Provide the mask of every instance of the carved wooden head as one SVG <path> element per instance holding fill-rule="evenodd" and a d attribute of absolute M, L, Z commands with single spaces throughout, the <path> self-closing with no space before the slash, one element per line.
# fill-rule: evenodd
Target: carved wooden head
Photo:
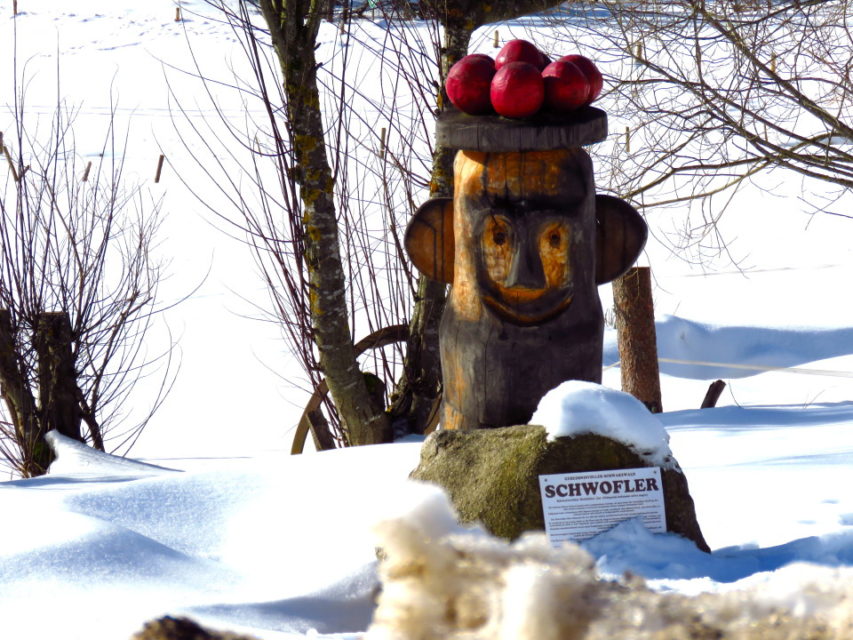
<path fill-rule="evenodd" d="M 581 148 L 542 151 L 492 152 L 459 151 L 454 164 L 455 198 L 430 200 L 418 210 L 407 230 L 405 244 L 412 261 L 421 272 L 437 280 L 454 284 L 454 305 L 462 315 L 475 320 L 483 306 L 502 319 L 524 327 L 549 321 L 570 306 L 576 294 L 583 293 L 624 273 L 636 260 L 646 240 L 646 225 L 633 207 L 615 198 L 595 195 L 591 159 Z"/>

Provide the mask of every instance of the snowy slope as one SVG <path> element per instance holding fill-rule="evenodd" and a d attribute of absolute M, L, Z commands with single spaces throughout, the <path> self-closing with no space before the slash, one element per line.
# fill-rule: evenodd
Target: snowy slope
<path fill-rule="evenodd" d="M 184 296 L 210 272 L 200 289 L 166 318 L 181 342 L 182 370 L 174 394 L 132 452 L 150 465 L 133 464 L 60 443 L 60 457 L 47 478 L 0 482 L 0 635 L 6 638 L 128 638 L 146 619 L 166 613 L 193 615 L 214 626 L 248 630 L 264 638 L 306 637 L 312 634 L 353 638 L 369 623 L 376 581 L 373 522 L 394 515 L 417 520 L 423 527 L 446 516 L 434 506 L 434 494 L 405 480 L 418 459 L 418 442 L 292 457 L 283 453 L 305 398 L 294 363 L 283 355 L 279 332 L 245 318 L 244 298 L 263 301 L 263 289 L 245 248 L 220 234 L 182 184 L 200 177 L 186 161 L 170 112 L 168 81 L 194 120 L 201 122 L 212 108 L 183 70 L 194 69 L 188 42 L 206 71 L 242 65 L 235 37 L 201 1 L 181 2 L 184 22 L 174 22 L 175 3 L 163 0 L 148 2 L 19 0 L 20 15 L 13 21 L 4 2 L 0 22 L 0 97 L 11 103 L 11 36 L 17 23 L 20 64 L 27 63 L 32 117 L 49 118 L 55 104 L 57 63 L 64 97 L 79 108 L 77 136 L 82 156 L 96 153 L 113 98 L 119 125 L 129 127 L 128 169 L 162 202 L 169 215 L 161 250 L 172 262 L 166 300 Z M 735 199 L 722 225 L 741 270 L 720 259 L 697 264 L 683 260 L 654 238 L 643 259 L 654 268 L 666 427 L 670 449 L 686 472 L 702 529 L 714 553 L 706 556 L 674 536 L 652 535 L 630 522 L 584 543 L 605 576 L 631 570 L 661 588 L 691 593 L 773 582 L 794 594 L 801 575 L 819 576 L 853 564 L 853 338 L 846 296 L 852 263 L 849 220 L 804 217 L 797 179 L 773 175 L 778 200 L 746 187 Z M 729 383 L 718 409 L 698 411 L 709 381 L 720 377 Z M 240 100 L 225 91 L 220 99 L 227 113 L 240 114 Z M 604 364 L 616 364 L 615 337 L 608 331 Z M 662 214 L 650 221 L 663 236 L 675 222 Z M 152 183 L 159 153 L 168 158 L 161 184 Z M 619 388 L 619 369 L 605 370 L 605 385 Z M 519 23 L 500 27 L 523 36 L 531 25 Z M 474 41 L 488 53 L 490 33 L 482 32 Z M 8 113 L 1 111 L 0 128 L 8 129 Z"/>

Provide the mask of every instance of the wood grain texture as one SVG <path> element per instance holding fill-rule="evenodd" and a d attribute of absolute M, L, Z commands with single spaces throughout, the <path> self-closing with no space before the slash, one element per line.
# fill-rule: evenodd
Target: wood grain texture
<path fill-rule="evenodd" d="M 413 264 L 421 273 L 434 280 L 448 284 L 452 283 L 453 278 L 455 247 L 453 228 L 453 198 L 432 198 L 419 208 L 408 225 L 405 233 L 404 246 Z"/>
<path fill-rule="evenodd" d="M 636 261 L 645 246 L 648 234 L 648 227 L 638 212 L 628 203 L 612 196 L 598 195 L 596 199 L 596 283 L 600 285 L 614 280 L 625 273 Z"/>
<path fill-rule="evenodd" d="M 594 107 L 585 107 L 567 115 L 560 115 L 543 112 L 524 119 L 507 118 L 496 115 L 483 115 L 473 116 L 451 108 L 446 109 L 439 117 L 436 124 L 436 139 L 438 144 L 453 148 L 473 151 L 496 152 L 568 149 L 601 142 L 606 138 L 608 130 L 606 113 Z"/>
<path fill-rule="evenodd" d="M 625 274 L 613 282 L 613 291 L 620 360 L 622 390 L 641 400 L 652 413 L 662 413 L 662 404 L 651 279 L 650 269 L 646 267 L 633 267 Z"/>
<path fill-rule="evenodd" d="M 455 256 L 454 283 L 439 331 L 444 384 L 441 428 L 465 430 L 527 423 L 546 392 L 568 378 L 600 382 L 603 318 L 595 284 L 595 205 L 591 161 L 582 149 L 514 152 L 459 151 L 455 165 L 456 193 L 454 212 Z M 554 229 L 566 234 L 550 243 Z"/>

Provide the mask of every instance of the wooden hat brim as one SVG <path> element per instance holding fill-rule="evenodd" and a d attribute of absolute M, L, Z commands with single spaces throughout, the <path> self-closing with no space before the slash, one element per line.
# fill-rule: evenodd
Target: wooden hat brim
<path fill-rule="evenodd" d="M 484 152 L 511 152 L 540 151 L 575 148 L 600 142 L 606 139 L 608 130 L 607 114 L 598 108 L 587 106 L 567 114 L 558 114 L 542 112 L 525 119 L 515 119 L 492 115 L 469 115 L 449 106 L 437 119 L 436 138 L 437 144 L 455 149 Z"/>

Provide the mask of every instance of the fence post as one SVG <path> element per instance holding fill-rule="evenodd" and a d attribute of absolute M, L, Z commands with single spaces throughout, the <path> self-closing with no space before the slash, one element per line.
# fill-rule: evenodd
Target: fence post
<path fill-rule="evenodd" d="M 624 275 L 613 281 L 613 292 L 616 321 L 618 350 L 620 355 L 622 390 L 639 399 L 654 413 L 662 413 L 662 405 L 651 280 L 650 267 L 633 267 Z"/>
<path fill-rule="evenodd" d="M 155 183 L 159 183 L 160 179 L 165 156 L 163 153 L 159 157 L 155 177 Z"/>

